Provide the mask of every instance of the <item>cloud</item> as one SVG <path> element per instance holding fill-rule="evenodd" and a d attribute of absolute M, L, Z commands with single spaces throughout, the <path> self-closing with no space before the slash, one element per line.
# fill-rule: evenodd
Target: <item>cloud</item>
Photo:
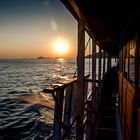
<path fill-rule="evenodd" d="M 50 22 L 51 27 L 53 31 L 57 31 L 58 27 L 56 21 L 53 19 L 51 19 Z"/>
<path fill-rule="evenodd" d="M 42 5 L 47 6 L 49 5 L 50 1 L 51 0 L 46 0 L 42 2 Z"/>

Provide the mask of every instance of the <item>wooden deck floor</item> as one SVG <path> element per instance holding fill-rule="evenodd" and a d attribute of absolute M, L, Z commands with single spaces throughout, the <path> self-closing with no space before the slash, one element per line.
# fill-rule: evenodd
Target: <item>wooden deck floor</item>
<path fill-rule="evenodd" d="M 109 81 L 105 81 L 105 88 L 103 90 L 103 94 L 101 100 L 101 111 L 99 117 L 100 118 L 99 121 L 98 126 L 96 132 L 97 132 L 96 139 L 97 140 L 104 140 L 102 139 L 111 140 L 121 140 L 121 131 L 119 118 L 118 103 L 118 87 L 115 85 L 117 81 L 115 79 L 114 82 L 110 83 L 109 82 L 114 80 L 107 79 L 111 81 L 107 82 Z M 112 90 L 109 89 L 112 88 Z"/>
<path fill-rule="evenodd" d="M 118 137 L 118 128 L 117 113 L 118 109 L 117 104 L 117 97 L 115 96 L 111 96 L 113 97 L 107 97 L 109 98 L 104 101 L 103 102 L 101 108 L 101 112 L 99 121 L 99 125 L 97 129 L 97 133 L 96 140 L 101 140 L 105 139 L 114 140 L 119 140 Z"/>

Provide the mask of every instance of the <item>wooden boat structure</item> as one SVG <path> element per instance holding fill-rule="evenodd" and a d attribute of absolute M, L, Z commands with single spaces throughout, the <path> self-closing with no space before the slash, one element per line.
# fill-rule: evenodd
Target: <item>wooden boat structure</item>
<path fill-rule="evenodd" d="M 109 0 L 105 1 L 101 0 L 61 0 L 61 1 L 76 20 L 78 25 L 78 44 L 77 67 L 77 77 L 71 81 L 67 81 L 46 87 L 43 91 L 47 93 L 51 93 L 55 101 L 54 121 L 53 128 L 53 140 L 69 139 L 68 138 L 74 129 L 75 140 L 99 140 L 103 139 L 114 140 L 140 140 L 140 74 L 140 10 L 140 6 L 137 1 L 118 0 L 116 1 Z M 92 65 L 92 70 L 91 75 L 85 75 L 85 49 L 86 45 L 85 40 L 85 32 L 87 33 L 90 39 L 90 45 L 92 49 L 91 53 Z M 112 67 L 111 62 L 112 58 L 116 58 L 118 63 L 117 67 Z M 97 63 L 96 58 L 99 58 L 98 67 L 96 67 Z M 98 70 L 98 76 L 95 75 Z"/>

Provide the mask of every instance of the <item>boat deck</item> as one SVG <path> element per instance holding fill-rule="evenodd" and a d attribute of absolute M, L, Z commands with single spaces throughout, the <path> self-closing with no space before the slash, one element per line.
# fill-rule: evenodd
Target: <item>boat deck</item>
<path fill-rule="evenodd" d="M 118 101 L 118 88 L 117 79 L 109 79 L 108 79 L 104 81 L 104 87 L 102 91 L 101 105 L 101 109 L 99 115 L 98 127 L 96 129 L 96 140 L 108 139 L 111 140 L 121 140 L 121 131 L 119 118 Z M 109 89 L 112 88 L 112 90 Z M 111 76 L 109 77 L 111 78 Z"/>
<path fill-rule="evenodd" d="M 99 122 L 99 126 L 97 128 L 97 133 L 96 140 L 108 139 L 113 140 L 120 140 L 119 137 L 118 132 L 119 134 L 119 127 L 118 110 L 117 102 L 118 98 L 117 95 L 113 95 L 104 101 L 103 102 L 101 108 L 101 112 Z"/>

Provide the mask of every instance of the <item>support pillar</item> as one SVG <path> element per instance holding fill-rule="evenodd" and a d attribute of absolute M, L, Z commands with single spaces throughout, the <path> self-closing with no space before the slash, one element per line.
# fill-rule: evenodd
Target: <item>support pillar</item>
<path fill-rule="evenodd" d="M 106 63 L 105 65 L 106 61 L 105 51 L 103 51 L 103 78 L 105 75 L 105 69 Z"/>
<path fill-rule="evenodd" d="M 84 99 L 84 90 L 85 92 L 84 87 L 84 67 L 85 63 L 84 61 L 85 53 L 84 48 L 85 50 L 85 26 L 83 20 L 79 20 L 78 23 L 78 47 L 77 64 L 77 86 L 76 103 L 76 111 L 77 115 L 78 119 L 77 117 L 76 130 L 76 139 L 79 140 L 83 140 L 83 132 L 84 134 L 83 125 L 83 115 Z"/>
<path fill-rule="evenodd" d="M 109 71 L 111 67 L 111 57 L 108 53 L 107 64 L 107 71 Z"/>
<path fill-rule="evenodd" d="M 101 66 L 102 62 L 101 64 L 102 59 L 101 52 L 101 48 L 99 46 L 99 66 L 98 71 L 99 69 L 99 76 L 98 74 L 99 80 L 100 82 L 101 80 Z"/>
<path fill-rule="evenodd" d="M 92 79 L 95 80 L 96 80 L 96 41 L 93 37 L 92 44 Z M 92 91 L 96 90 L 95 89 L 95 83 L 93 83 L 92 87 Z"/>

